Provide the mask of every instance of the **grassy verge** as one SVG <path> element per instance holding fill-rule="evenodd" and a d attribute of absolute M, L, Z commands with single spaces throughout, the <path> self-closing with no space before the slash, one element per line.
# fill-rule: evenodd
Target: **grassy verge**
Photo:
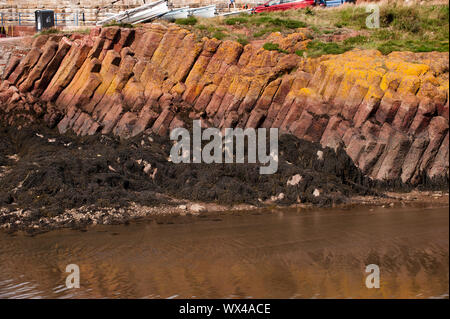
<path fill-rule="evenodd" d="M 135 27 L 131 24 L 127 23 L 118 22 L 115 20 L 113 20 L 108 23 L 102 26 L 105 27 L 112 27 L 129 28 L 133 28 Z"/>
<path fill-rule="evenodd" d="M 394 51 L 411 51 L 416 52 L 439 51 L 449 51 L 449 4 L 430 5 L 426 4 L 401 5 L 403 4 L 380 4 L 380 28 L 371 29 L 366 26 L 366 20 L 370 12 L 366 12 L 366 5 L 345 5 L 335 8 L 328 8 L 312 7 L 303 9 L 263 13 L 250 15 L 246 14 L 226 18 L 198 19 L 176 22 L 193 31 L 200 38 L 204 36 L 213 37 L 224 40 L 229 39 L 245 44 L 257 40 L 264 40 L 271 32 L 280 32 L 285 35 L 296 31 L 300 28 L 308 28 L 311 40 L 306 51 L 306 56 L 319 56 L 325 54 L 338 54 L 355 48 L 368 49 L 379 49 L 384 55 Z M 344 36 L 353 34 L 357 36 Z"/>
<path fill-rule="evenodd" d="M 273 51 L 277 51 L 283 53 L 288 53 L 280 48 L 278 44 L 270 43 L 272 42 L 268 42 L 264 44 L 263 47 L 266 50 Z"/>
<path fill-rule="evenodd" d="M 41 31 L 35 35 L 35 37 L 41 35 L 46 35 L 57 34 L 62 33 L 62 31 L 58 29 L 54 28 L 48 28 L 50 29 L 46 29 Z"/>
<path fill-rule="evenodd" d="M 37 37 L 41 35 L 50 35 L 61 34 L 65 35 L 76 34 L 83 34 L 85 35 L 90 33 L 90 29 L 89 28 L 83 29 L 79 29 L 71 31 L 60 30 L 55 28 L 49 28 L 51 29 L 47 29 L 35 34 L 34 37 Z"/>

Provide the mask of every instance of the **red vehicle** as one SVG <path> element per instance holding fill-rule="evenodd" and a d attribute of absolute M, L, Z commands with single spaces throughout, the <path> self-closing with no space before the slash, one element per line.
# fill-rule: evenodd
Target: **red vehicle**
<path fill-rule="evenodd" d="M 253 13 L 265 12 L 272 11 L 282 11 L 292 9 L 297 9 L 304 8 L 309 6 L 313 6 L 317 0 L 271 0 L 264 4 L 265 5 L 258 6 L 253 9 Z"/>

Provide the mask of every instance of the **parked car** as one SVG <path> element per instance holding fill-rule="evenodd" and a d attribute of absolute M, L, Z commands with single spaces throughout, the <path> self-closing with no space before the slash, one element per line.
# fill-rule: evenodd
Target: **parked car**
<path fill-rule="evenodd" d="M 315 0 L 272 0 L 270 1 L 269 1 L 263 5 L 255 7 L 253 10 L 254 13 L 274 11 L 282 11 L 291 9 L 295 9 L 304 8 L 309 6 L 313 6 L 315 4 Z"/>
<path fill-rule="evenodd" d="M 336 7 L 341 5 L 345 3 L 354 3 L 357 1 L 355 0 L 320 0 L 320 5 L 322 5 L 328 7 Z"/>

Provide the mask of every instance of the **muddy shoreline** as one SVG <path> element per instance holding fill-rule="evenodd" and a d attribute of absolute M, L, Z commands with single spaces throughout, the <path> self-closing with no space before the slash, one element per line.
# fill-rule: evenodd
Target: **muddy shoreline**
<path fill-rule="evenodd" d="M 343 207 L 355 205 L 373 205 L 390 207 L 390 205 L 416 205 L 422 203 L 437 204 L 437 199 L 448 206 L 448 178 L 429 180 L 424 178 L 418 188 L 395 180 L 380 182 L 365 177 L 341 147 L 337 151 L 288 135 L 282 135 L 279 142 L 280 154 L 278 172 L 272 175 L 258 175 L 259 164 L 174 164 L 168 159 L 172 142 L 167 138 L 145 132 L 133 138 L 123 139 L 114 136 L 98 134 L 81 138 L 71 133 L 59 134 L 56 130 L 41 124 L 19 128 L 2 124 L 0 131 L 0 228 L 8 232 L 25 231 L 32 234 L 59 228 L 72 228 L 83 229 L 89 225 L 102 224 L 123 224 L 139 218 L 152 218 L 161 223 L 171 222 L 179 216 L 207 216 L 236 211 L 256 211 L 261 208 L 286 207 L 297 207 L 301 209 L 312 207 Z"/>
<path fill-rule="evenodd" d="M 138 205 L 132 202 L 128 207 L 115 208 L 88 206 L 67 210 L 63 213 L 54 217 L 42 217 L 37 219 L 32 215 L 33 211 L 25 209 L 13 210 L 4 207 L 0 209 L 0 219 L 9 221 L 0 225 L 0 231 L 8 233 L 21 233 L 32 236 L 54 230 L 66 228 L 83 231 L 90 227 L 98 225 L 127 225 L 134 222 L 141 222 L 161 224 L 181 224 L 190 223 L 200 220 L 209 221 L 207 220 L 217 221 L 226 216 L 256 215 L 279 212 L 283 210 L 294 211 L 301 214 L 313 210 L 317 210 L 317 206 L 310 204 L 295 204 L 287 206 L 271 205 L 260 207 L 246 204 L 230 205 L 222 205 L 210 203 L 175 200 L 172 206 L 164 205 L 151 207 Z M 337 209 L 344 210 L 350 210 L 361 207 L 371 211 L 381 207 L 387 210 L 400 207 L 416 209 L 449 208 L 449 193 L 438 191 L 414 191 L 406 193 L 387 193 L 385 197 L 373 196 L 358 196 L 352 198 L 346 203 L 321 208 L 325 210 Z M 176 202 L 181 203 L 175 207 Z"/>

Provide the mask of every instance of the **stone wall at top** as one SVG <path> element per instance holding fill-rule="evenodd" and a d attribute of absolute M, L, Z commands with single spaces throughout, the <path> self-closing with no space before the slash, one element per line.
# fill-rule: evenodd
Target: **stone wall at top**
<path fill-rule="evenodd" d="M 63 13 L 67 14 L 67 19 L 72 19 L 70 15 L 76 12 L 84 13 L 85 19 L 88 24 L 91 24 L 102 19 L 106 18 L 108 13 L 117 13 L 121 11 L 134 8 L 150 2 L 150 0 L 44 0 L 40 1 L 28 0 L 0 0 L 0 13 L 6 15 L 17 12 L 33 14 L 37 10 L 41 10 L 45 9 L 49 10 L 53 10 L 58 13 Z"/>
<path fill-rule="evenodd" d="M 72 19 L 71 13 L 79 12 L 80 14 L 84 13 L 85 23 L 92 24 L 107 17 L 108 13 L 117 13 L 124 10 L 131 9 L 156 0 L 44 0 L 40 1 L 30 0 L 0 0 L 0 12 L 6 15 L 17 12 L 33 14 L 35 11 L 44 9 L 53 10 L 58 13 L 63 13 L 67 14 L 67 19 Z M 229 0 L 169 0 L 169 5 L 176 7 L 186 7 L 184 6 L 197 7 L 214 4 L 219 8 L 226 8 Z M 252 6 L 266 2 L 262 0 L 236 0 L 236 7 L 241 7 L 244 3 Z"/>

